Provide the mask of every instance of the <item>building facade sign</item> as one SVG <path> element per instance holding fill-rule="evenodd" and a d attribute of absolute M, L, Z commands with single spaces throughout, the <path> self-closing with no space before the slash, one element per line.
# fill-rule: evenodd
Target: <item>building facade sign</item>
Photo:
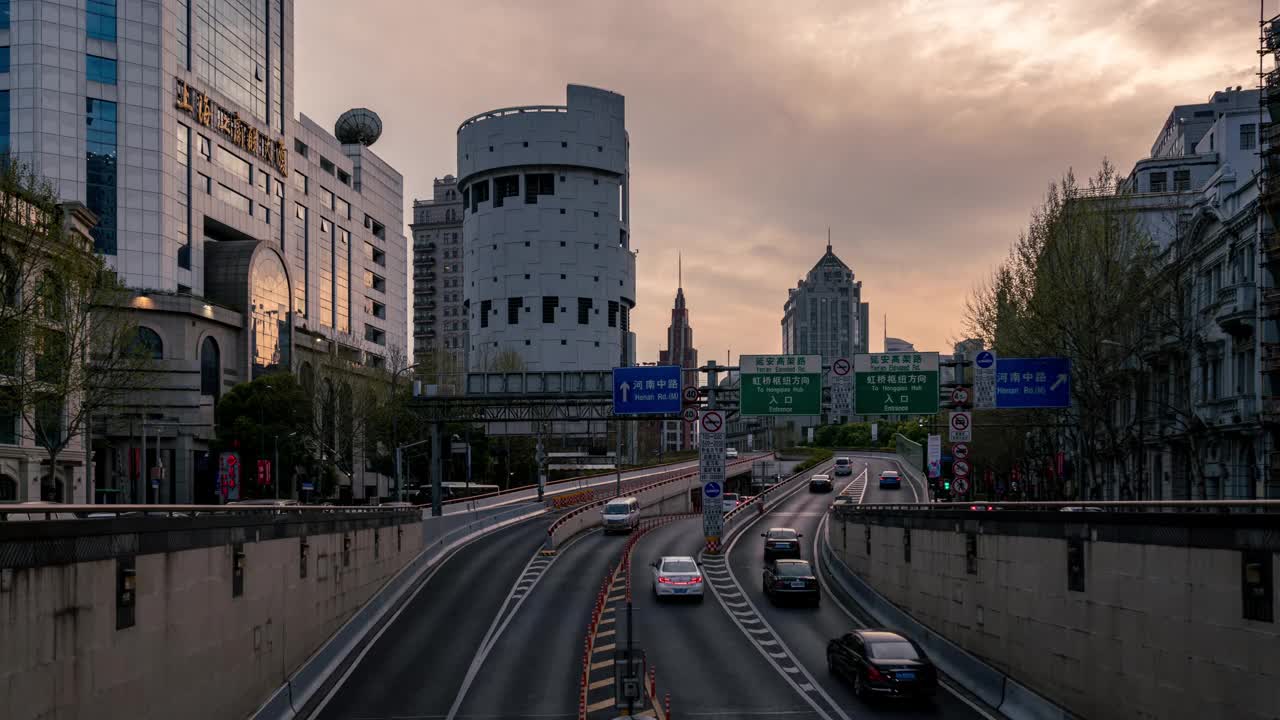
<path fill-rule="evenodd" d="M 175 107 L 189 114 L 197 124 L 216 130 L 238 147 L 271 164 L 284 178 L 288 179 L 288 150 L 283 140 L 272 140 L 268 135 L 242 120 L 238 112 L 228 110 L 215 103 L 207 93 L 193 87 L 181 78 L 176 78 Z"/>

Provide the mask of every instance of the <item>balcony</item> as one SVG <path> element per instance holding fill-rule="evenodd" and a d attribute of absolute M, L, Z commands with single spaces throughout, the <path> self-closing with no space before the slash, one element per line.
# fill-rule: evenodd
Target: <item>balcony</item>
<path fill-rule="evenodd" d="M 1261 316 L 1265 319 L 1276 319 L 1280 318 L 1280 288 L 1260 288 L 1261 302 Z"/>
<path fill-rule="evenodd" d="M 434 311 L 437 306 L 436 302 L 433 300 L 427 300 L 422 306 L 424 310 L 430 311 Z"/>
<path fill-rule="evenodd" d="M 437 263 L 436 257 L 432 256 L 428 256 L 421 262 L 427 269 L 434 268 Z"/>
<path fill-rule="evenodd" d="M 1271 425 L 1280 425 L 1280 398 L 1276 397 L 1264 397 L 1262 402 L 1261 417 L 1263 423 Z"/>
<path fill-rule="evenodd" d="M 1253 282 L 1244 282 L 1221 288 L 1218 292 L 1218 307 L 1215 318 L 1221 328 L 1234 336 L 1248 336 L 1254 331 L 1256 287 Z"/>
<path fill-rule="evenodd" d="M 1220 427 L 1255 423 L 1258 418 L 1257 408 L 1255 398 L 1251 395 L 1239 395 L 1212 402 L 1215 415 L 1205 418 L 1208 424 Z"/>

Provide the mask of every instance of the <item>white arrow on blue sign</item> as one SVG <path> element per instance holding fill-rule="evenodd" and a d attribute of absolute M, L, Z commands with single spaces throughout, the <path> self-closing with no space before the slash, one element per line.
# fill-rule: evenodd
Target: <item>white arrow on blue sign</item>
<path fill-rule="evenodd" d="M 985 369 L 991 368 L 996 363 L 995 358 L 992 352 L 984 350 L 978 353 L 975 358 L 975 364 L 978 368 Z"/>
<path fill-rule="evenodd" d="M 613 369 L 613 415 L 679 414 L 682 408 L 681 391 L 681 368 L 677 366 L 638 366 Z"/>
<path fill-rule="evenodd" d="M 721 487 L 719 483 L 715 482 L 709 482 L 704 485 L 704 496 L 708 498 L 715 498 L 721 496 Z"/>

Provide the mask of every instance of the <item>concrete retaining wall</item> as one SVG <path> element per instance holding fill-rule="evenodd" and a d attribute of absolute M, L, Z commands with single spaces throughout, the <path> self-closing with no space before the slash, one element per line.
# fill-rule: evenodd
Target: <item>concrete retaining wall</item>
<path fill-rule="evenodd" d="M 422 551 L 423 535 L 416 523 L 349 529 L 336 522 L 309 522 L 307 576 L 300 577 L 302 535 L 256 540 L 251 532 L 245 537 L 243 594 L 233 598 L 233 548 L 227 544 L 131 556 L 136 564 L 136 623 L 117 630 L 117 558 L 0 570 L 0 707 L 6 720 L 180 718 L 220 720 L 247 716 L 391 577 Z M 350 552 L 344 552 L 344 536 L 351 538 Z"/>
<path fill-rule="evenodd" d="M 974 519 L 971 514 L 856 512 L 834 517 L 828 534 L 834 554 L 871 588 L 928 629 L 1016 681 L 1001 699 L 1015 710 L 1023 686 L 1082 717 L 1111 720 L 1229 717 L 1247 720 L 1274 720 L 1280 716 L 1280 625 L 1242 618 L 1241 550 L 1212 545 L 1270 546 L 1280 541 L 1275 529 L 1250 526 L 1275 522 L 1256 515 L 1187 517 L 1184 528 L 1177 517 L 1162 513 L 1151 519 L 1102 516 L 1068 522 L 1056 514 L 1002 513 L 1003 517 Z M 1068 537 L 1083 540 L 1083 591 L 1068 590 Z M 1271 553 L 1272 578 L 1280 578 L 1280 558 Z M 905 562 L 904 537 L 910 532 L 911 562 Z M 1280 619 L 1280 603 L 1273 597 L 1272 617 Z M 977 553 L 969 558 L 970 537 Z"/>

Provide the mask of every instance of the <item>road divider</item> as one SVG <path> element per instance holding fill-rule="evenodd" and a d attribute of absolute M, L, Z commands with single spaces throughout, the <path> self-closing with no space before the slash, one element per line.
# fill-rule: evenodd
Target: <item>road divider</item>
<path fill-rule="evenodd" d="M 697 467 L 665 472 L 667 476 L 655 482 L 650 477 L 647 484 L 642 484 L 639 477 L 623 483 L 622 493 L 615 488 L 600 488 L 595 498 L 564 515 L 549 527 L 545 547 L 546 552 L 553 552 L 568 539 L 599 523 L 599 514 L 593 511 L 615 497 L 635 496 L 641 505 L 641 513 L 653 513 L 656 508 L 663 515 L 662 501 L 684 496 L 683 502 L 688 503 L 688 492 L 701 487 Z M 752 464 L 759 457 L 750 457 L 726 464 L 726 476 L 735 475 L 744 470 L 749 472 Z"/>

